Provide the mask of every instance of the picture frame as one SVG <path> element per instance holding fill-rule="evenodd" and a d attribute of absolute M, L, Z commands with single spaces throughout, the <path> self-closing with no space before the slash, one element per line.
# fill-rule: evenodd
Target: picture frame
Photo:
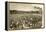
<path fill-rule="evenodd" d="M 30 3 L 30 2 L 8 2 L 8 1 L 5 2 L 5 30 L 25 30 L 25 29 L 42 29 L 42 28 L 45 28 L 45 4 L 44 3 Z M 34 21 L 36 21 L 34 22 Z M 28 23 L 28 22 L 30 22 Z M 18 24 L 18 23 L 20 23 Z M 19 24 L 21 24 L 19 25 Z M 19 21 L 19 22 L 18 22 Z M 12 25 L 11 25 L 12 24 Z"/>

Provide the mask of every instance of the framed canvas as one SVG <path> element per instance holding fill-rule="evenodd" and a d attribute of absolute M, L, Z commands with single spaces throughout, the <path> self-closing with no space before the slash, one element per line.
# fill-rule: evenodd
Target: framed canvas
<path fill-rule="evenodd" d="M 45 8 L 44 10 L 45 6 L 44 3 L 35 3 L 23 2 L 5 2 L 5 30 L 21 30 L 25 29 L 23 30 L 28 29 L 40 29 L 45 28 Z"/>

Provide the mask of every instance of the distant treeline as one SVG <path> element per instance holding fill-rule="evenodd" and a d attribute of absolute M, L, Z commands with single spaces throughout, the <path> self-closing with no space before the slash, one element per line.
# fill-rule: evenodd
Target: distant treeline
<path fill-rule="evenodd" d="M 43 12 L 37 11 L 20 11 L 14 10 L 10 10 L 10 14 L 17 14 L 28 13 L 37 13 L 38 14 Z"/>

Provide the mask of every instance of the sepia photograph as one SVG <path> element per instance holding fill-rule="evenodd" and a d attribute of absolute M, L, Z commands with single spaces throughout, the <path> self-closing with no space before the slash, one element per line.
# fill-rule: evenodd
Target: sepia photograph
<path fill-rule="evenodd" d="M 32 29 L 40 29 L 45 27 L 45 26 L 44 19 L 45 21 L 44 16 L 45 16 L 44 13 L 45 13 L 44 8 L 44 3 L 34 3 L 22 2 L 6 2 L 6 16 L 7 14 L 6 23 L 7 21 L 6 28 L 8 30 L 19 30 Z"/>

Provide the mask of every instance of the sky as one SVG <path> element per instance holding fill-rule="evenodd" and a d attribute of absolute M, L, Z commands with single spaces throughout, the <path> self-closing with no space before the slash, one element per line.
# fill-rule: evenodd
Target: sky
<path fill-rule="evenodd" d="M 35 4 L 25 4 L 15 3 L 11 3 L 9 4 L 10 10 L 14 10 L 23 11 L 39 11 L 39 9 L 35 9 L 34 6 L 39 7 L 43 9 L 43 5 Z"/>

